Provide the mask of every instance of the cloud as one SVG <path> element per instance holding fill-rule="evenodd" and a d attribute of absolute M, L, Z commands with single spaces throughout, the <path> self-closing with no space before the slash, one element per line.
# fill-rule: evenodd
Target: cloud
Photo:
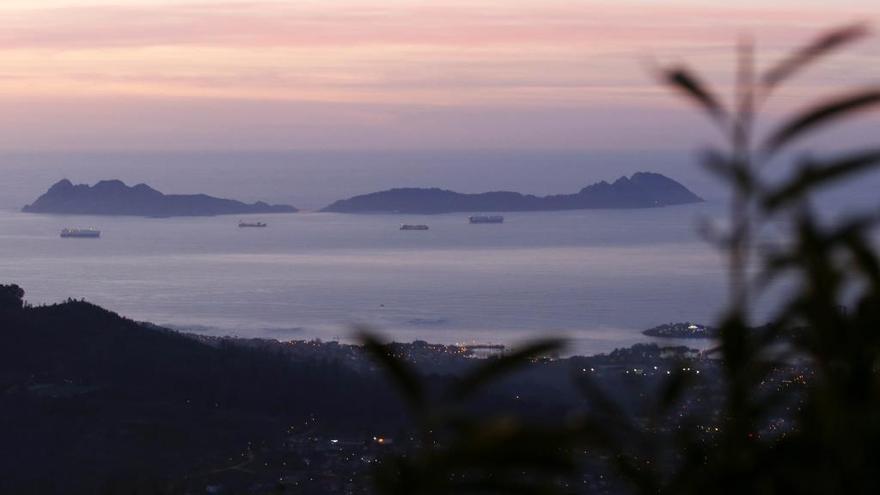
<path fill-rule="evenodd" d="M 2 13 L 4 29 L 0 34 L 0 48 L 21 48 L 75 49 L 180 45 L 258 46 L 300 46 L 397 44 L 474 46 L 482 44 L 531 44 L 573 42 L 601 42 L 603 37 L 664 43 L 692 43 L 698 40 L 724 40 L 718 31 L 731 27 L 776 25 L 803 28 L 805 23 L 815 25 L 828 23 L 828 10 L 789 3 L 787 7 L 773 7 L 747 3 L 740 7 L 699 5 L 673 2 L 607 1 L 513 1 L 509 0 L 428 2 L 326 1 L 271 1 L 77 6 L 10 9 Z M 851 10 L 842 9 L 841 17 L 852 14 Z"/>
<path fill-rule="evenodd" d="M 678 118 L 680 105 L 649 77 L 645 61 L 687 60 L 705 71 L 723 94 L 729 94 L 733 42 L 745 31 L 757 35 L 764 65 L 824 27 L 872 12 L 870 2 L 858 0 L 831 9 L 817 0 L 734 3 L 637 0 L 293 0 L 289 1 L 51 0 L 40 1 L 6 0 L 0 9 L 0 90 L 8 148 L 18 139 L 22 146 L 136 146 L 211 147 L 213 142 L 248 147 L 345 143 L 366 146 L 514 146 L 574 146 L 576 133 L 588 129 L 597 139 L 576 142 L 581 146 L 619 143 L 618 134 L 643 144 L 668 142 L 643 123 Z M 808 91 L 874 78 L 880 52 L 876 39 L 797 80 L 781 101 L 791 106 Z"/>

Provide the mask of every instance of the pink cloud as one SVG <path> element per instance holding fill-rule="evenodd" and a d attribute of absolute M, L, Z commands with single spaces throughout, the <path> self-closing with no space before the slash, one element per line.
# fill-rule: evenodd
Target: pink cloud
<path fill-rule="evenodd" d="M 757 34 L 765 64 L 826 26 L 854 19 L 868 6 L 832 10 L 818 3 L 763 5 L 751 0 L 719 7 L 667 1 L 609 0 L 605 1 L 509 0 L 410 2 L 355 0 L 298 2 L 236 1 L 163 5 L 1 9 L 0 18 L 0 85 L 3 89 L 0 147 L 137 147 L 170 148 L 230 146 L 243 148 L 332 147 L 341 144 L 352 147 L 552 147 L 569 148 L 623 146 L 678 146 L 671 133 L 690 143 L 697 117 L 653 82 L 642 63 L 650 55 L 663 61 L 679 56 L 706 70 L 723 95 L 728 95 L 734 42 L 743 31 Z M 876 39 L 803 79 L 781 99 L 783 109 L 799 103 L 804 91 L 875 79 L 879 47 Z"/>
<path fill-rule="evenodd" d="M 729 29 L 770 26 L 772 35 L 784 34 L 779 30 L 799 30 L 829 23 L 828 9 L 761 7 L 702 7 L 666 3 L 636 4 L 628 2 L 529 3 L 493 2 L 478 3 L 447 3 L 383 6 L 381 2 L 371 5 L 340 2 L 328 3 L 235 2 L 148 6 L 100 6 L 17 10 L 4 14 L 0 48 L 41 48 L 64 49 L 166 45 L 285 46 L 391 44 L 439 45 L 532 44 L 570 42 L 606 43 L 613 41 L 660 44 L 729 41 Z M 848 12 L 840 15 L 842 20 L 853 15 Z"/>

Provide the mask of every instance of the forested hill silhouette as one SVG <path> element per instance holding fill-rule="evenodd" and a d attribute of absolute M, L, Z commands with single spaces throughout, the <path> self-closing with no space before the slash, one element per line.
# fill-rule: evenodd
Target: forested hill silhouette
<path fill-rule="evenodd" d="M 110 489 L 117 479 L 129 490 L 140 480 L 182 480 L 190 473 L 222 466 L 248 446 L 270 438 L 279 443 L 289 425 L 302 425 L 320 416 L 321 426 L 339 431 L 384 431 L 403 422 L 395 393 L 368 370 L 358 370 L 325 357 L 291 356 L 249 345 L 221 342 L 210 345 L 182 334 L 141 324 L 86 302 L 72 301 L 34 308 L 22 303 L 23 292 L 17 285 L 0 286 L 0 441 L 6 454 L 0 466 L 0 493 L 124 493 Z M 357 404 L 357 415 L 351 415 L 352 404 Z"/>
<path fill-rule="evenodd" d="M 552 195 L 542 197 L 506 191 L 467 194 L 436 188 L 399 188 L 357 196 L 336 202 L 327 207 L 322 211 L 352 213 L 388 212 L 431 214 L 461 212 L 545 211 L 554 210 L 648 208 L 703 202 L 701 198 L 676 181 L 657 173 L 640 172 L 628 177 L 621 177 L 612 183 L 604 181 L 585 187 L 575 194 Z"/>
<path fill-rule="evenodd" d="M 235 200 L 218 198 L 202 194 L 179 195 L 175 194 L 164 194 L 145 184 L 129 186 L 118 180 L 103 180 L 92 186 L 84 184 L 74 185 L 66 178 L 55 184 L 44 194 L 31 204 L 24 207 L 21 211 L 36 213 L 148 216 L 155 217 L 190 216 L 207 216 L 231 214 L 270 213 L 292 213 L 298 210 L 290 205 L 272 205 L 262 202 L 248 204 Z"/>
<path fill-rule="evenodd" d="M 313 342 L 282 343 L 266 340 L 198 337 L 131 320 L 93 304 L 75 300 L 44 306 L 24 304 L 24 291 L 16 285 L 0 285 L 0 442 L 7 454 L 0 465 L 0 493 L 202 493 L 210 483 L 222 483 L 230 493 L 269 479 L 277 483 L 280 466 L 238 469 L 243 452 L 260 450 L 268 459 L 287 454 L 286 472 L 318 473 L 323 467 L 290 453 L 288 441 L 304 442 L 301 453 L 322 458 L 314 437 L 368 440 L 378 433 L 404 436 L 412 420 L 401 412 L 402 400 L 360 346 Z M 569 373 L 567 366 L 542 375 L 542 383 L 526 389 L 518 382 L 509 389 L 480 399 L 474 404 L 487 410 L 523 410 L 541 417 L 556 417 L 559 392 L 553 386 Z M 428 372 L 431 383 L 445 383 L 456 366 L 471 366 L 474 360 L 454 354 Z M 529 391 L 542 397 L 528 399 Z M 320 490 L 296 493 L 328 493 Z"/>

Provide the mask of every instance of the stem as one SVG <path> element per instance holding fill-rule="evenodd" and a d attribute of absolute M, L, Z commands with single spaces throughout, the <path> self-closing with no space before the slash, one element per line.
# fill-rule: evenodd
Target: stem
<path fill-rule="evenodd" d="M 747 273 L 751 247 L 752 225 L 750 210 L 753 180 L 753 160 L 751 149 L 755 98 L 753 45 L 750 40 L 743 40 L 739 47 L 736 93 L 737 110 L 731 132 L 731 143 L 734 167 L 739 167 L 743 180 L 737 182 L 731 205 L 731 219 L 732 229 L 729 271 L 731 287 L 731 309 L 745 316 L 748 304 L 747 285 Z"/>

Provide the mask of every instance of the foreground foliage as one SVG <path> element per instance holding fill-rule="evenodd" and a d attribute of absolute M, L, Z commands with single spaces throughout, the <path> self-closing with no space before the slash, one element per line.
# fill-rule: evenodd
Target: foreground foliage
<path fill-rule="evenodd" d="M 704 228 L 705 236 L 725 253 L 729 264 L 730 304 L 717 325 L 720 337 L 715 353 L 723 373 L 709 390 L 684 365 L 653 395 L 652 405 L 632 415 L 584 374 L 575 377 L 585 396 L 584 414 L 537 426 L 514 417 L 481 415 L 468 408 L 468 401 L 491 382 L 560 348 L 561 341 L 543 340 L 488 363 L 441 391 L 426 389 L 415 372 L 371 335 L 363 340 L 391 374 L 422 430 L 417 447 L 385 464 L 375 477 L 380 492 L 399 494 L 468 493 L 575 493 L 595 491 L 646 493 L 880 493 L 880 375 L 880 259 L 870 236 L 879 215 L 874 211 L 830 222 L 823 218 L 815 204 L 815 192 L 866 171 L 880 163 L 880 149 L 863 150 L 825 158 L 799 158 L 784 180 L 771 180 L 768 173 L 792 146 L 814 131 L 880 103 L 880 88 L 868 88 L 810 105 L 759 139 L 755 134 L 757 116 L 771 96 L 792 76 L 831 52 L 867 34 L 864 26 L 852 26 L 828 32 L 760 75 L 755 72 L 751 43 L 741 44 L 734 103 L 726 106 L 689 68 L 677 67 L 661 71 L 661 79 L 700 106 L 725 139 L 726 148 L 708 151 L 703 164 L 729 187 L 731 202 L 727 229 Z M 755 304 L 765 297 L 767 289 L 784 282 L 784 295 L 765 324 L 756 327 L 751 320 Z M 577 487 L 577 473 L 595 462 L 614 474 L 608 485 Z M 700 402 L 704 391 L 717 390 L 719 405 L 711 411 L 683 408 L 682 404 Z M 781 242 L 769 242 L 766 231 L 770 227 L 785 231 Z M 769 389 L 767 382 L 788 384 Z"/>

